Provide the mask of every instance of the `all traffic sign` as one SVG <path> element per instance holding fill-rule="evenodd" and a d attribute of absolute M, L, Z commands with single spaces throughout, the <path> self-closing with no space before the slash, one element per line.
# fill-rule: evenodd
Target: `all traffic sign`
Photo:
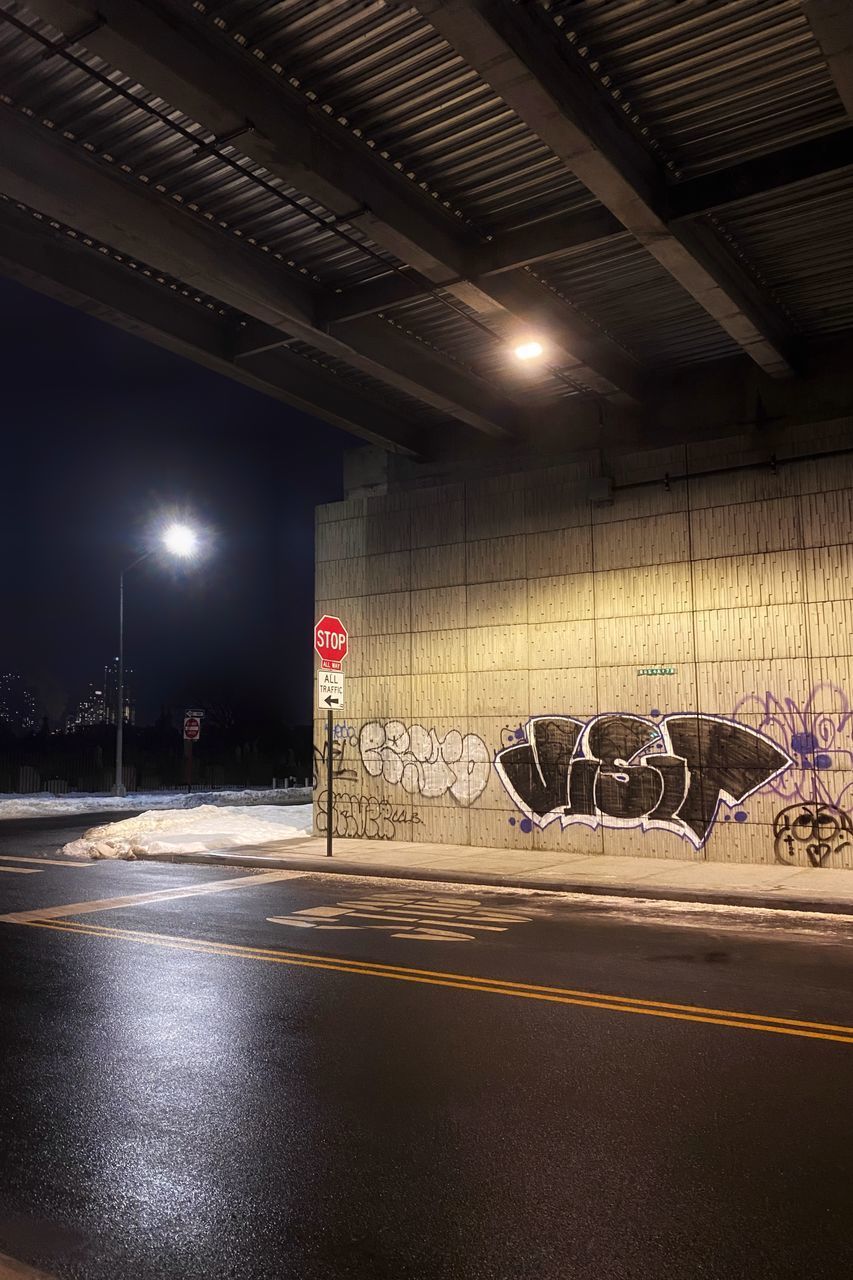
<path fill-rule="evenodd" d="M 322 669 L 317 672 L 318 680 L 318 706 L 320 710 L 330 711 L 342 709 L 344 705 L 344 675 L 340 672 Z"/>
<path fill-rule="evenodd" d="M 323 615 L 315 625 L 314 634 L 314 647 L 320 658 L 322 667 L 328 670 L 341 670 L 348 651 L 348 631 L 340 619 L 332 615 Z"/>

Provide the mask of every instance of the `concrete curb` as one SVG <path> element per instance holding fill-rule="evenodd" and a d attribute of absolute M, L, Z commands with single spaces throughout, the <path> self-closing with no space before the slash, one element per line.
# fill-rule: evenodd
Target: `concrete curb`
<path fill-rule="evenodd" d="M 333 858 L 306 856 L 289 858 L 224 852 L 196 854 L 146 855 L 139 860 L 189 864 L 237 866 L 248 869 L 291 870 L 338 875 L 448 883 L 494 888 L 535 890 L 546 893 L 562 893 L 738 907 L 750 907 L 763 910 L 793 911 L 853 916 L 853 902 L 838 902 L 737 892 L 617 885 L 607 882 L 595 884 L 569 880 L 544 883 L 532 878 L 502 876 L 492 873 L 460 872 L 377 863 L 369 865 Z"/>

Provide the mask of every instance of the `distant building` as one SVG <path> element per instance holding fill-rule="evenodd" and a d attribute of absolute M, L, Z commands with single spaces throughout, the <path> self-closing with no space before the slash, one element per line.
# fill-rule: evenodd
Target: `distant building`
<path fill-rule="evenodd" d="M 12 672 L 0 673 L 0 725 L 16 733 L 32 733 L 37 728 L 36 697 L 32 688 L 26 684 L 23 674 Z"/>
<path fill-rule="evenodd" d="M 103 682 L 104 714 L 106 723 L 115 724 L 119 678 L 119 661 L 117 657 L 104 666 Z M 135 724 L 136 708 L 134 686 L 134 670 L 126 667 L 124 675 L 123 690 L 124 718 L 125 724 Z"/>
<path fill-rule="evenodd" d="M 104 691 L 100 684 L 90 682 L 86 693 L 79 701 L 75 709 L 68 717 L 66 723 L 66 731 L 72 733 L 82 729 L 106 724 L 105 714 Z"/>
<path fill-rule="evenodd" d="M 75 710 L 66 720 L 66 731 L 72 733 L 85 728 L 106 725 L 116 725 L 119 677 L 118 657 L 105 665 L 101 680 L 89 683 L 86 693 L 80 700 Z M 123 691 L 124 720 L 127 725 L 135 723 L 136 706 L 133 685 L 133 668 L 125 668 Z"/>

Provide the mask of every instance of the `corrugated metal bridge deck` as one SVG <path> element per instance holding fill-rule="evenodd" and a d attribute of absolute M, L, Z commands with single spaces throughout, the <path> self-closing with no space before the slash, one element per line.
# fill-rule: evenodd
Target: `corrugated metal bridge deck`
<path fill-rule="evenodd" d="M 565 443 L 589 421 L 600 427 L 627 413 L 650 412 L 668 379 L 720 361 L 721 376 L 795 377 L 822 343 L 842 340 L 853 324 L 853 17 L 831 0 L 681 0 L 220 0 L 0 0 L 0 99 L 4 109 L 0 264 L 9 273 L 397 450 L 435 452 L 490 436 L 528 441 L 540 428 Z M 545 343 L 543 360 L 525 368 L 510 354 L 513 343 L 532 334 Z"/>

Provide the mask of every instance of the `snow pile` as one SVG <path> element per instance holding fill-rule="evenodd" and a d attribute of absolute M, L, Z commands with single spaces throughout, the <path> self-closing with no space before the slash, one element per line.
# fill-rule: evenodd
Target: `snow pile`
<path fill-rule="evenodd" d="M 222 806 L 207 804 L 191 809 L 175 809 L 145 812 L 137 816 L 89 829 L 84 836 L 65 845 L 62 852 L 75 857 L 132 859 L 138 857 L 216 851 L 263 844 L 310 835 L 312 824 L 312 808 L 310 804 L 287 806 Z"/>
<path fill-rule="evenodd" d="M 147 793 L 131 793 L 124 797 L 81 794 L 54 795 L 50 793 L 39 793 L 28 795 L 0 795 L 0 819 L 61 816 L 119 810 L 187 809 L 202 806 L 266 806 L 290 801 L 310 799 L 310 788 L 278 789 L 181 793 L 169 792 Z"/>

